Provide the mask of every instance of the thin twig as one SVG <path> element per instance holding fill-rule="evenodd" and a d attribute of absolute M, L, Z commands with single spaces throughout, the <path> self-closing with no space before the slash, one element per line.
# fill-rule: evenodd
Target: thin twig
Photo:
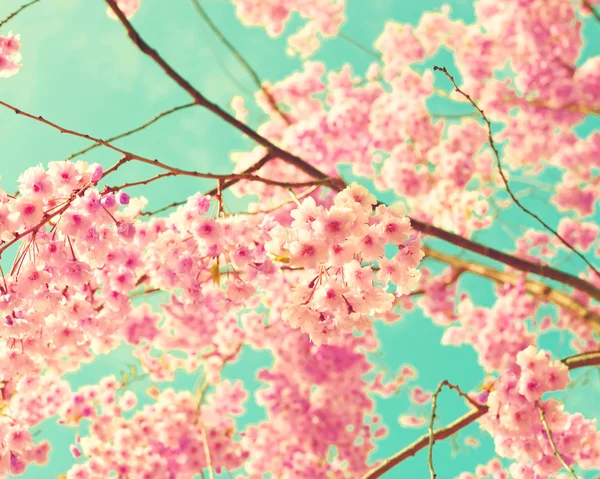
<path fill-rule="evenodd" d="M 350 36 L 341 32 L 340 31 L 338 38 L 357 48 L 365 53 L 370 56 L 380 61 L 382 60 L 381 54 L 376 51 L 370 47 L 367 46 L 361 43 Z"/>
<path fill-rule="evenodd" d="M 430 418 L 429 429 L 428 459 L 428 463 L 431 479 L 435 479 L 437 476 L 434 469 L 433 462 L 433 447 L 436 439 L 434 432 L 434 423 L 436 416 L 437 401 L 439 395 L 444 387 L 447 387 L 456 390 L 460 396 L 464 398 L 477 410 L 482 406 L 476 402 L 469 396 L 461 390 L 458 386 L 453 384 L 446 380 L 443 380 L 438 386 L 432 397 L 432 410 Z"/>
<path fill-rule="evenodd" d="M 197 105 L 193 102 L 175 107 L 161 113 L 150 120 L 135 128 L 127 131 L 116 136 L 107 139 L 106 142 L 112 142 L 128 136 L 138 132 L 146 128 L 159 120 L 164 117 L 176 112 Z M 71 160 L 76 157 L 84 154 L 102 145 L 96 143 L 69 156 L 66 160 Z"/>
<path fill-rule="evenodd" d="M 31 6 L 41 1 L 42 0 L 33 0 L 30 2 L 25 4 L 20 7 L 15 11 L 8 15 L 4 20 L 0 21 L 0 28 L 17 15 L 24 10 L 30 6 Z"/>
<path fill-rule="evenodd" d="M 264 86 L 258 75 L 236 48 L 224 35 L 214 23 L 210 17 L 201 5 L 199 0 L 191 0 L 196 10 L 213 32 L 226 47 L 235 57 L 251 77 L 255 84 L 265 95 L 270 105 L 283 120 L 286 124 L 290 125 L 291 123 L 290 119 L 280 110 L 271 94 Z"/>
<path fill-rule="evenodd" d="M 543 410 L 538 401 L 536 401 L 535 405 L 539 412 L 541 421 L 543 426 L 545 430 L 555 456 L 560 462 L 565 469 L 568 470 L 571 475 L 574 479 L 579 479 L 575 473 L 572 468 L 568 465 L 562 456 L 557 449 L 556 445 L 553 439 L 552 433 L 546 419 L 545 414 Z"/>
<path fill-rule="evenodd" d="M 431 479 L 435 479 L 437 475 L 436 475 L 433 464 L 433 447 L 435 442 L 434 431 L 434 423 L 436 415 L 437 401 L 439 395 L 445 383 L 441 382 L 434 393 L 432 399 L 432 409 L 428 431 L 429 431 L 428 459 L 428 466 L 430 471 L 430 475 Z"/>
<path fill-rule="evenodd" d="M 524 212 L 533 218 L 547 230 L 554 234 L 564 245 L 578 256 L 600 277 L 600 273 L 583 254 L 578 251 L 561 235 L 544 221 L 536 214 L 523 205 L 513 192 L 509 185 L 508 180 L 503 170 L 499 154 L 494 142 L 492 134 L 492 128 L 491 123 L 484 112 L 470 96 L 459 88 L 453 76 L 451 76 L 445 67 L 433 66 L 434 71 L 439 71 L 445 74 L 453 84 L 455 91 L 465 97 L 478 112 L 483 119 L 487 126 L 488 134 L 488 141 L 493 151 L 496 160 L 497 168 L 505 186 L 505 188 L 515 204 Z"/>
<path fill-rule="evenodd" d="M 105 140 L 86 134 L 62 127 L 57 124 L 42 117 L 31 114 L 0 100 L 0 105 L 5 107 L 11 110 L 17 114 L 40 122 L 60 131 L 62 133 L 86 139 L 125 155 L 122 163 L 128 162 L 133 160 L 152 165 L 159 168 L 166 170 L 176 175 L 188 176 L 208 179 L 227 180 L 245 180 L 261 182 L 272 186 L 291 187 L 308 187 L 317 184 L 326 184 L 335 183 L 337 179 L 321 175 L 314 180 L 302 182 L 282 182 L 275 180 L 259 177 L 249 173 L 229 174 L 215 174 L 186 170 L 170 166 L 156 159 L 150 159 L 117 147 Z"/>
<path fill-rule="evenodd" d="M 205 426 L 202 422 L 200 426 L 202 431 L 204 450 L 208 468 L 209 476 L 210 479 L 214 479 L 214 474 L 210 450 L 208 443 L 208 437 Z"/>

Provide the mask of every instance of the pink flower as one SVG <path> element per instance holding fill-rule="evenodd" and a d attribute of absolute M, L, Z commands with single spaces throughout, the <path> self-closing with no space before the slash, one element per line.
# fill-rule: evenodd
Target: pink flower
<path fill-rule="evenodd" d="M 328 250 L 326 245 L 319 241 L 307 240 L 299 240 L 290 244 L 289 249 L 291 256 L 291 265 L 307 268 L 315 269 L 318 265 L 326 260 L 328 256 Z"/>

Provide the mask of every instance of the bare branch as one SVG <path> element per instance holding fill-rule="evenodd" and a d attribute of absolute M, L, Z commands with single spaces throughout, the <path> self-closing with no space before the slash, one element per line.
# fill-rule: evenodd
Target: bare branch
<path fill-rule="evenodd" d="M 269 150 L 276 156 L 295 166 L 300 170 L 315 178 L 325 178 L 324 174 L 314 167 L 300 158 L 280 148 L 267 139 L 262 136 L 227 112 L 217 105 L 211 102 L 178 73 L 159 55 L 157 51 L 150 47 L 141 37 L 118 7 L 115 0 L 105 0 L 125 28 L 130 38 L 137 47 L 156 62 L 168 76 L 172 78 L 177 84 L 193 98 L 196 103 L 204 107 L 243 133 L 256 142 Z"/>
<path fill-rule="evenodd" d="M 545 222 L 536 214 L 524 206 L 514 194 L 509 185 L 508 180 L 503 170 L 499 154 L 493 139 L 491 123 L 483 111 L 470 96 L 459 88 L 453 76 L 451 76 L 445 67 L 433 66 L 434 71 L 440 71 L 448 77 L 452 83 L 456 92 L 465 97 L 480 114 L 487 126 L 488 134 L 488 141 L 494 153 L 498 170 L 507 191 L 515 204 L 524 212 L 536 220 L 547 230 L 554 234 L 564 245 L 578 256 L 600 277 L 600 273 L 583 254 L 578 251 L 568 242 L 554 229 Z"/>
<path fill-rule="evenodd" d="M 290 125 L 291 123 L 290 119 L 285 115 L 277 105 L 276 102 L 271 94 L 263 85 L 261 80 L 256 72 L 239 52 L 224 35 L 213 22 L 198 0 L 191 0 L 196 10 L 206 23 L 219 39 L 235 57 L 251 77 L 255 84 L 265 95 L 270 105 L 283 120 L 286 124 Z"/>
<path fill-rule="evenodd" d="M 434 432 L 434 420 L 435 422 L 437 403 L 438 397 L 444 387 L 448 387 L 457 391 L 459 395 L 466 399 L 475 409 L 477 411 L 482 407 L 469 396 L 461 390 L 458 386 L 453 384 L 446 380 L 443 380 L 438 386 L 432 397 L 432 409 L 429 426 L 428 463 L 431 479 L 435 479 L 437 476 L 434 469 L 433 462 L 433 448 L 436 438 Z"/>
<path fill-rule="evenodd" d="M 138 132 L 146 128 L 159 120 L 164 117 L 176 112 L 197 105 L 193 102 L 182 105 L 173 108 L 163 112 L 156 116 L 150 120 L 135 128 L 127 131 L 118 135 L 107 139 L 106 142 L 112 142 L 128 136 Z M 97 143 L 92 145 L 69 156 L 66 160 L 71 160 L 76 157 L 84 154 L 102 145 Z"/>
<path fill-rule="evenodd" d="M 544 428 L 546 432 L 554 454 L 560 462 L 565 469 L 568 470 L 571 475 L 574 479 L 579 479 L 575 473 L 572 468 L 568 465 L 562 456 L 558 451 L 555 443 L 552 436 L 552 433 L 546 419 L 545 414 L 537 400 L 535 404 L 539 412 L 541 421 Z"/>
<path fill-rule="evenodd" d="M 597 11 L 596 11 L 594 7 L 589 0 L 582 0 L 582 2 L 583 6 L 587 8 L 598 21 L 600 22 L 600 13 Z"/>
<path fill-rule="evenodd" d="M 0 21 L 0 28 L 17 15 L 30 6 L 31 6 L 41 1 L 42 0 L 33 0 L 28 3 L 25 4 L 20 7 L 15 11 L 8 15 L 4 20 Z"/>
<path fill-rule="evenodd" d="M 152 165 L 159 168 L 169 171 L 174 175 L 190 176 L 194 177 L 211 179 L 236 181 L 245 180 L 256 181 L 275 186 L 287 187 L 309 187 L 318 184 L 325 185 L 327 184 L 334 185 L 340 180 L 322 175 L 315 179 L 303 182 L 282 182 L 270 179 L 258 177 L 249 173 L 229 174 L 215 174 L 186 170 L 170 166 L 156 159 L 150 159 L 117 147 L 107 141 L 63 127 L 40 116 L 36 116 L 21 110 L 5 102 L 0 101 L 0 105 L 5 107 L 13 111 L 17 114 L 40 122 L 60 131 L 62 133 L 86 139 L 94 142 L 99 145 L 109 148 L 124 155 L 123 159 L 111 169 L 106 171 L 104 176 L 110 173 L 123 164 L 133 160 Z"/>

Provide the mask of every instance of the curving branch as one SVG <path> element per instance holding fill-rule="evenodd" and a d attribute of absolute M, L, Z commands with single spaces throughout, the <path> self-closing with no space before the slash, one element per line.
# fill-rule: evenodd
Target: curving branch
<path fill-rule="evenodd" d="M 430 435 L 426 434 L 408 446 L 392 456 L 386 459 L 363 475 L 360 479 L 375 479 L 380 477 L 386 472 L 390 470 L 397 465 L 426 447 L 431 443 Z M 447 426 L 434 431 L 433 437 L 434 441 L 439 441 L 447 438 L 474 422 L 488 412 L 488 406 L 479 404 L 466 414 Z M 600 352 L 582 354 L 563 359 L 562 362 L 568 366 L 570 370 L 588 366 L 600 366 Z"/>
<path fill-rule="evenodd" d="M 600 273 L 584 255 L 573 247 L 566 239 L 550 226 L 535 213 L 523 205 L 513 192 L 506 177 L 503 169 L 498 151 L 493 140 L 491 123 L 483 111 L 471 97 L 471 96 L 459 88 L 453 76 L 451 76 L 445 67 L 433 66 L 434 71 L 439 71 L 445 74 L 454 86 L 456 92 L 465 97 L 479 113 L 486 124 L 488 132 L 488 142 L 494 154 L 496 161 L 498 171 L 504 184 L 506 190 L 513 201 L 521 210 L 533 218 L 547 230 L 560 240 L 564 245 L 578 256 L 600 277 Z"/>
<path fill-rule="evenodd" d="M 193 98 L 195 102 L 209 110 L 239 131 L 245 134 L 259 144 L 267 148 L 274 156 L 278 157 L 302 171 L 315 178 L 326 178 L 325 174 L 299 157 L 278 147 L 252 129 L 206 98 L 178 73 L 151 47 L 146 43 L 118 7 L 115 0 L 105 0 L 125 28 L 128 35 L 136 47 L 155 61 L 169 77 Z M 436 237 L 479 254 L 484 255 L 518 269 L 552 279 L 573 287 L 600 301 L 600 290 L 588 282 L 577 277 L 542 264 L 537 264 L 506 254 L 418 220 L 411 218 L 412 226 L 419 231 Z M 332 188 L 338 191 L 345 187 L 343 180 L 337 178 L 330 182 Z"/>
<path fill-rule="evenodd" d="M 574 479 L 579 479 L 575 473 L 572 468 L 568 465 L 562 456 L 557 449 L 556 445 L 553 438 L 551 430 L 549 426 L 544 412 L 538 401 L 536 401 L 535 405 L 538 410 L 542 424 L 544 428 L 550 443 L 553 452 L 555 456 L 559 461 L 564 468 L 569 471 L 569 472 Z"/>
<path fill-rule="evenodd" d="M 110 143 L 141 131 L 164 117 L 176 112 L 189 108 L 196 105 L 194 102 L 189 103 L 172 108 L 159 114 L 150 120 L 135 128 L 127 131 L 116 136 L 107 139 L 106 142 Z M 84 154 L 102 145 L 97 143 L 88 147 L 70 155 L 70 156 L 66 158 L 67 161 Z"/>
<path fill-rule="evenodd" d="M 137 161 L 151 165 L 170 172 L 174 175 L 188 176 L 209 179 L 215 179 L 225 181 L 236 181 L 245 180 L 256 181 L 275 186 L 280 186 L 286 188 L 305 187 L 309 187 L 317 184 L 333 186 L 337 183 L 338 179 L 321 175 L 313 180 L 301 182 L 283 182 L 266 178 L 259 177 L 250 173 L 243 172 L 238 174 L 219 174 L 205 173 L 177 168 L 171 166 L 156 159 L 150 159 L 112 145 L 108 140 L 103 140 L 90 135 L 81 133 L 74 130 L 68 129 L 42 117 L 31 114 L 0 100 L 0 106 L 4 106 L 17 114 L 40 122 L 60 131 L 62 133 L 86 139 L 94 142 L 99 146 L 103 146 L 124 155 L 124 158 L 118 163 L 118 167 L 113 167 L 105 172 L 105 176 L 124 164 L 131 161 Z"/>
<path fill-rule="evenodd" d="M 226 47 L 235 57 L 247 72 L 255 83 L 256 87 L 262 91 L 271 107 L 272 107 L 287 125 L 291 125 L 291 122 L 287 115 L 281 111 L 272 95 L 264 86 L 257 73 L 233 45 L 224 35 L 214 23 L 200 3 L 199 0 L 191 0 L 195 8 L 198 13 L 213 32 Z"/>
<path fill-rule="evenodd" d="M 31 6 L 41 1 L 42 0 L 33 0 L 28 3 L 24 4 L 15 11 L 8 15 L 4 20 L 0 21 L 0 28 L 17 15 L 30 6 Z"/>
<path fill-rule="evenodd" d="M 554 289 L 543 283 L 532 280 L 524 280 L 524 286 L 526 291 L 536 298 L 552 302 L 558 306 L 566 309 L 584 321 L 586 321 L 594 331 L 600 334 L 600 315 L 591 310 L 585 305 L 581 303 L 567 293 Z M 423 250 L 426 256 L 436 260 L 453 266 L 462 270 L 488 278 L 499 283 L 515 285 L 523 281 L 523 278 L 513 273 L 501 271 L 476 263 L 459 258 L 455 256 L 449 255 L 424 245 Z"/>

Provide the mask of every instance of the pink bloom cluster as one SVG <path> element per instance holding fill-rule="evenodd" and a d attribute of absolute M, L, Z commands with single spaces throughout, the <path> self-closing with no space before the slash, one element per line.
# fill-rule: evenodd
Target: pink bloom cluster
<path fill-rule="evenodd" d="M 535 346 L 530 346 L 517 354 L 516 363 L 495 382 L 493 390 L 487 399 L 489 411 L 480 421 L 482 428 L 491 434 L 494 439 L 497 455 L 516 460 L 509 470 L 515 479 L 540 479 L 549 477 L 559 471 L 562 467 L 553 450 L 536 405 L 540 404 L 557 449 L 568 465 L 577 464 L 584 468 L 598 468 L 600 464 L 600 433 L 596 429 L 594 421 L 584 419 L 581 414 L 570 414 L 563 411 L 563 406 L 555 399 L 542 401 L 542 395 L 546 392 L 564 389 L 569 383 L 569 372 L 567 366 L 558 361 L 551 361 L 548 353 L 541 350 L 537 352 Z"/>
<path fill-rule="evenodd" d="M 289 45 L 291 53 L 298 53 L 303 57 L 307 57 L 313 54 L 320 45 L 318 34 L 327 37 L 335 36 L 345 18 L 344 14 L 345 0 L 321 0 L 317 1 L 295 0 L 287 0 L 283 2 L 279 0 L 266 0 L 259 2 L 252 0 L 233 0 L 237 14 L 244 24 L 264 27 L 270 36 L 279 36 L 284 30 L 286 23 L 290 20 L 292 13 L 296 12 L 302 17 L 308 20 L 304 27 L 289 38 Z"/>
<path fill-rule="evenodd" d="M 247 457 L 239 441 L 234 439 L 236 428 L 233 417 L 243 413 L 242 403 L 247 397 L 240 383 L 223 382 L 218 385 L 213 393 L 198 407 L 199 399 L 189 392 L 176 392 L 169 388 L 159 393 L 152 405 L 144 407 L 128 418 L 124 417 L 123 412 L 133 407 L 137 399 L 131 391 L 121 395 L 119 382 L 112 376 L 101 380 L 98 386 L 87 386 L 74 393 L 64 405 L 60 414 L 63 422 L 70 425 L 78 425 L 83 418 L 90 421 L 88 434 L 78 439 L 72 450 L 75 456 L 86 459 L 71 468 L 67 474 L 67 479 L 105 478 L 114 474 L 140 479 L 192 477 L 207 466 L 204 433 L 207 439 L 213 466 L 218 473 L 225 468 L 230 470 L 239 467 Z"/>
<path fill-rule="evenodd" d="M 487 142 L 486 130 L 474 120 L 458 125 L 447 125 L 444 120 L 434 121 L 426 106 L 426 99 L 434 93 L 432 72 L 421 75 L 407 68 L 390 82 L 390 89 L 375 81 L 361 82 L 347 65 L 338 72 L 329 72 L 326 84 L 322 78 L 325 72 L 324 63 L 306 62 L 302 72 L 295 73 L 268 88 L 276 102 L 286 106 L 286 115 L 293 123 L 289 127 L 274 111 L 262 94 L 257 95 L 258 103 L 272 118 L 260 128 L 260 133 L 303 158 L 311 158 L 311 163 L 327 174 L 336 175 L 339 163 L 351 164 L 354 174 L 374 177 L 378 189 L 391 189 L 405 200 L 414 217 L 465 235 L 474 230 L 488 227 L 492 219 L 488 212 L 488 199 L 493 189 L 472 186 L 489 184 L 496 176 L 490 152 L 482 148 Z M 269 204 L 288 200 L 282 192 L 269 187 L 242 182 L 233 189 L 237 194 L 258 193 L 260 205 L 266 209 Z M 264 177 L 296 181 L 304 179 L 294 167 L 276 159 L 260 169 Z M 231 155 L 238 172 L 261 159 L 265 152 L 262 146 L 250 152 Z"/>
<path fill-rule="evenodd" d="M 269 231 L 273 240 L 266 244 L 267 250 L 277 257 L 284 258 L 291 268 L 303 268 L 304 272 L 293 291 L 289 306 L 285 308 L 283 317 L 291 326 L 309 334 L 315 344 L 329 343 L 354 330 L 363 331 L 371 325 L 370 314 L 387 311 L 393 308 L 394 294 L 385 291 L 389 282 L 396 286 L 396 296 L 410 293 L 418 283 L 419 274 L 416 268 L 423 256 L 418 238 L 412 234 L 410 222 L 403 211 L 381 205 L 372 213 L 376 200 L 365 188 L 354 183 L 338 194 L 330 208 L 319 207 L 312 198 L 305 199 L 299 207 L 290 214 L 294 218 L 290 231 L 278 225 Z M 396 256 L 390 260 L 385 257 L 385 245 L 396 245 Z"/>
<path fill-rule="evenodd" d="M 21 66 L 20 62 L 21 56 L 19 52 L 21 47 L 20 41 L 20 35 L 15 35 L 10 33 L 6 36 L 0 35 L 0 77 L 10 77 L 17 73 Z"/>
<path fill-rule="evenodd" d="M 284 277 L 277 292 L 269 292 L 269 324 L 265 326 L 255 314 L 244 315 L 242 321 L 252 347 L 272 352 L 274 359 L 272 369 L 259 371 L 259 378 L 269 386 L 256 394 L 258 404 L 265 407 L 269 420 L 246 429 L 243 442 L 251 453 L 245 467 L 251 479 L 260 479 L 266 471 L 277 476 L 295 478 L 324 477 L 328 475 L 359 477 L 369 468 L 369 456 L 375 447 L 374 441 L 384 436 L 387 429 L 380 424 L 381 419 L 373 410 L 374 402 L 367 394 L 377 391 L 377 384 L 369 385 L 362 377 L 373 368 L 365 354 L 378 348 L 373 329 L 366 330 L 361 337 L 347 335 L 340 338 L 335 345 L 315 346 L 299 329 L 293 329 L 281 319 L 288 302 L 287 292 L 291 285 L 288 277 Z M 406 377 L 415 374 L 414 370 L 407 368 Z M 332 454 L 332 447 L 337 448 L 337 454 Z M 322 460 L 329 455 L 331 460 Z"/>
<path fill-rule="evenodd" d="M 508 473 L 503 469 L 501 464 L 498 459 L 493 459 L 484 465 L 480 465 L 475 469 L 475 473 L 469 473 L 465 472 L 460 474 L 456 479 L 489 479 L 487 478 L 496 479 L 508 479 Z"/>
<path fill-rule="evenodd" d="M 442 340 L 442 344 L 458 345 L 467 343 L 472 344 L 478 355 L 479 362 L 486 371 L 503 371 L 513 363 L 515 355 L 529 346 L 535 344 L 535 335 L 529 331 L 526 321 L 534 315 L 539 303 L 529 295 L 521 284 L 516 286 L 506 286 L 497 290 L 498 299 L 491 309 L 475 307 L 467 296 L 463 295 L 458 306 L 457 319 L 445 332 Z"/>
<path fill-rule="evenodd" d="M 2 404 L 0 416 L 0 475 L 19 475 L 23 473 L 29 463 L 43 464 L 47 463 L 50 444 L 45 441 L 35 445 L 29 428 L 37 425 L 47 418 L 55 416 L 70 393 L 68 383 L 55 377 L 24 376 L 19 379 L 2 384 L 1 394 Z"/>

